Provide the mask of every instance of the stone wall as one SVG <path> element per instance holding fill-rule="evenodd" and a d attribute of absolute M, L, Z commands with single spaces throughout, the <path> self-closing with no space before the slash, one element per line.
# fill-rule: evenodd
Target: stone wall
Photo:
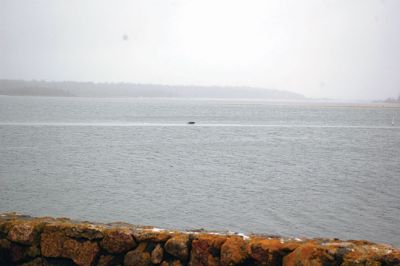
<path fill-rule="evenodd" d="M 104 265 L 149 266 L 153 265 L 170 266 L 179 266 L 183 265 L 200 266 L 256 265 L 315 266 L 342 265 L 347 266 L 360 265 L 371 266 L 400 265 L 400 250 L 388 245 L 376 244 L 365 241 L 342 241 L 335 239 L 290 239 L 257 235 L 224 234 L 208 232 L 183 232 L 158 229 L 153 227 L 137 226 L 122 223 L 100 224 L 74 221 L 64 218 L 55 219 L 47 217 L 37 218 L 13 214 L 0 214 L 0 265 L 22 265 L 26 266 L 49 265 Z"/>

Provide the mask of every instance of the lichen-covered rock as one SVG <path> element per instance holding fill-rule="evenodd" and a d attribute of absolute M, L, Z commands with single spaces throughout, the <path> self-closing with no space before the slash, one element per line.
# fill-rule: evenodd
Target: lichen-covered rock
<path fill-rule="evenodd" d="M 192 249 L 191 253 L 190 266 L 216 266 L 220 265 L 220 251 L 221 247 L 226 240 L 226 236 L 218 235 L 211 235 L 203 234 L 196 237 L 192 242 Z"/>
<path fill-rule="evenodd" d="M 1 221 L 0 219 L 0 238 L 6 238 L 8 234 L 8 233 L 12 226 L 12 222 L 7 220 L 5 221 Z"/>
<path fill-rule="evenodd" d="M 288 255 L 284 257 L 283 262 L 283 266 L 296 266 L 301 265 L 308 266 L 317 266 L 332 265 L 335 261 L 334 252 L 330 252 L 327 248 L 321 246 L 314 243 L 309 243 L 302 245 L 296 249 Z"/>
<path fill-rule="evenodd" d="M 102 239 L 104 236 L 103 231 L 103 227 L 87 223 L 81 224 L 73 224 L 63 223 L 64 227 L 63 229 L 65 233 L 66 236 L 73 238 L 85 238 L 89 240 Z"/>
<path fill-rule="evenodd" d="M 115 229 L 111 229 L 104 231 L 104 237 L 100 243 L 101 247 L 108 252 L 116 254 L 125 252 L 130 250 L 136 247 L 137 245 L 132 235 L 132 231 L 126 228 L 117 228 Z"/>
<path fill-rule="evenodd" d="M 248 255 L 246 251 L 246 241 L 241 237 L 229 237 L 224 243 L 221 248 L 221 265 L 224 266 L 230 266 L 237 265 L 242 263 L 247 259 Z"/>
<path fill-rule="evenodd" d="M 63 232 L 44 232 L 41 236 L 41 251 L 43 256 L 56 258 L 59 257 L 72 259 L 76 264 L 81 265 L 91 265 L 99 250 L 98 244 L 94 242 L 86 241 L 81 242 L 77 240 L 70 238 L 66 237 Z"/>
<path fill-rule="evenodd" d="M 63 248 L 62 257 L 72 259 L 77 265 L 84 266 L 90 266 L 94 260 L 99 251 L 98 243 L 89 241 L 80 242 L 74 239 L 66 239 L 63 245 Z"/>
<path fill-rule="evenodd" d="M 395 250 L 391 247 L 386 245 L 378 245 L 370 243 L 354 245 L 352 245 L 350 251 L 343 255 L 342 259 L 343 261 L 342 266 L 351 266 L 366 265 L 370 266 L 389 265 L 400 265 L 400 250 Z"/>
<path fill-rule="evenodd" d="M 159 265 L 162 266 L 183 266 L 184 264 L 179 260 L 174 260 L 172 261 L 164 261 Z"/>
<path fill-rule="evenodd" d="M 189 249 L 188 244 L 189 246 L 189 235 L 187 234 L 179 234 L 169 239 L 165 244 L 165 250 L 170 254 L 184 262 L 188 261 L 189 253 Z"/>
<path fill-rule="evenodd" d="M 97 263 L 97 266 L 110 266 L 117 265 L 117 263 L 116 258 L 112 255 L 101 255 Z"/>
<path fill-rule="evenodd" d="M 151 257 L 150 253 L 146 251 L 147 245 L 147 243 L 143 242 L 138 245 L 136 249 L 129 252 L 125 255 L 124 260 L 124 265 L 127 266 L 149 266 L 151 263 Z"/>
<path fill-rule="evenodd" d="M 155 248 L 152 250 L 151 255 L 151 262 L 154 264 L 158 264 L 162 262 L 164 254 L 164 250 L 160 244 L 157 244 Z"/>
<path fill-rule="evenodd" d="M 104 226 L 90 224 L 88 223 L 79 223 L 73 222 L 69 220 L 63 219 L 60 219 L 47 223 L 44 228 L 44 232 L 63 232 L 64 235 L 68 237 L 80 239 L 84 238 L 89 240 L 93 240 L 100 239 L 104 237 L 103 233 L 104 229 Z"/>
<path fill-rule="evenodd" d="M 32 244 L 33 244 L 37 235 L 37 230 L 35 229 L 35 225 L 31 223 L 15 223 L 10 229 L 8 233 L 8 239 L 14 242 L 27 245 Z"/>
<path fill-rule="evenodd" d="M 250 240 L 247 246 L 247 252 L 252 259 L 259 265 L 280 265 L 282 262 L 282 258 L 300 245 L 299 242 L 290 241 L 286 241 L 283 239 L 275 238 L 267 239 L 259 238 L 255 238 Z"/>
<path fill-rule="evenodd" d="M 142 242 L 146 241 L 157 242 L 157 243 L 166 241 L 170 238 L 172 237 L 173 233 L 169 233 L 168 231 L 152 228 L 139 228 L 135 230 L 134 231 L 134 236 L 137 241 Z"/>
<path fill-rule="evenodd" d="M 251 235 L 245 239 L 237 235 L 227 235 L 215 233 L 199 232 L 180 232 L 140 226 L 137 227 L 122 223 L 105 225 L 75 222 L 65 218 L 56 219 L 50 218 L 35 218 L 13 214 L 0 214 L 0 265 L 47 266 L 57 265 L 108 266 L 126 265 L 145 266 L 157 265 L 168 266 L 181 266 L 185 265 L 196 266 L 231 266 L 235 265 L 298 266 L 400 266 L 400 250 L 389 245 L 377 244 L 361 240 L 341 241 L 337 239 L 288 239 L 270 236 L 256 235 Z"/>
<path fill-rule="evenodd" d="M 41 251 L 42 255 L 46 257 L 61 257 L 61 256 L 63 252 L 63 245 L 66 239 L 65 235 L 61 232 L 45 232 L 41 234 L 41 243 L 40 241 Z"/>
<path fill-rule="evenodd" d="M 386 254 L 382 256 L 382 260 L 384 263 L 384 265 L 395 265 L 399 266 L 400 264 L 400 250 L 395 250 L 391 249 L 387 251 L 386 250 Z"/>

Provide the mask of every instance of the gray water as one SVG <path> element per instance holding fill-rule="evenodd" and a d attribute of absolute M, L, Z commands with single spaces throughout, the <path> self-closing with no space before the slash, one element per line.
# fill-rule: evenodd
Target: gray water
<path fill-rule="evenodd" d="M 152 225 L 165 228 L 188 229 L 228 230 L 247 233 L 251 232 L 301 237 L 338 237 L 344 239 L 364 239 L 400 245 L 400 108 L 327 106 L 312 104 L 289 104 L 241 101 L 157 99 L 103 99 L 81 98 L 13 97 L 2 96 L 0 100 L 0 212 L 15 211 L 37 216 L 48 215 L 107 222 L 122 220 L 130 223 Z M 390 126 L 394 113 L 398 119 L 395 126 Z M 197 121 L 196 125 L 186 125 L 187 121 Z"/>

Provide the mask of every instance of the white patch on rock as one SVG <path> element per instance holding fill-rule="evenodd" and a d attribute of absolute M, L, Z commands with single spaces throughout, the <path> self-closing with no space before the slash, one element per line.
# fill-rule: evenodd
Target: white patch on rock
<path fill-rule="evenodd" d="M 242 240 L 246 240 L 250 239 L 250 237 L 242 233 L 237 233 L 237 235 L 242 237 L 244 239 Z"/>
<path fill-rule="evenodd" d="M 151 228 L 151 231 L 156 232 L 161 232 L 166 230 L 164 229 L 159 228 L 153 227 L 155 228 Z"/>

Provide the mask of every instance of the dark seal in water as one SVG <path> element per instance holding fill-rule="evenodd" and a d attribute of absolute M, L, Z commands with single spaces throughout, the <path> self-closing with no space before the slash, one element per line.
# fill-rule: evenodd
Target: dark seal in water
<path fill-rule="evenodd" d="M 195 122 L 193 121 L 189 121 L 188 124 L 195 124 Z"/>

